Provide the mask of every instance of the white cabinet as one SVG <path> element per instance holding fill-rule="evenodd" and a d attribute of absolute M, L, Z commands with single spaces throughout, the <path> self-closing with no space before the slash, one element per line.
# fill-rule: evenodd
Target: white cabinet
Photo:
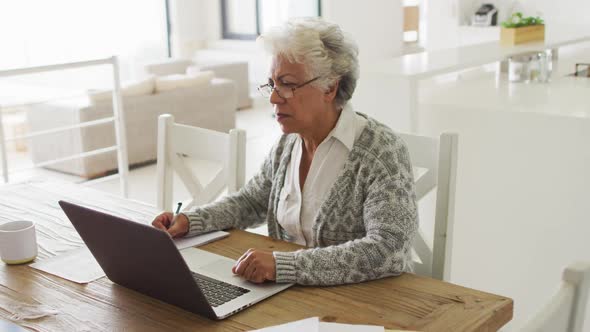
<path fill-rule="evenodd" d="M 459 26 L 458 31 L 458 46 L 462 46 L 474 44 L 484 43 L 494 41 L 498 41 L 500 34 L 500 27 L 496 26 L 486 27 L 464 26 Z"/>

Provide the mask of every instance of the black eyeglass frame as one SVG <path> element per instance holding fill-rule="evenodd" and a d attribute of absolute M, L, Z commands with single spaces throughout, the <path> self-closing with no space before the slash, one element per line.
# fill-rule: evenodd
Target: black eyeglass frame
<path fill-rule="evenodd" d="M 276 91 L 279 97 L 283 99 L 288 99 L 293 97 L 294 95 L 294 91 L 311 83 L 319 79 L 322 76 L 317 76 L 317 77 L 295 86 L 295 87 L 290 88 L 286 88 L 291 90 L 292 96 L 288 97 L 281 96 L 280 89 L 277 89 L 275 85 L 270 83 L 271 82 L 258 86 L 258 91 L 265 97 L 271 98 L 269 97 L 271 96 L 273 91 Z M 266 88 L 270 88 L 270 92 L 267 97 L 266 92 L 262 91 Z"/>

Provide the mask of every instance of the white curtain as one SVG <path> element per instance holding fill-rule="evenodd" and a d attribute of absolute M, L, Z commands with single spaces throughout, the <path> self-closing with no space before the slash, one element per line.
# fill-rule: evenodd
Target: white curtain
<path fill-rule="evenodd" d="M 153 59 L 160 59 L 167 56 L 167 46 L 165 0 L 17 0 L 0 0 L 0 69 L 12 68 L 77 61 L 113 55 L 120 55 L 122 64 L 122 76 L 128 76 L 129 71 L 127 67 L 138 61 Z"/>

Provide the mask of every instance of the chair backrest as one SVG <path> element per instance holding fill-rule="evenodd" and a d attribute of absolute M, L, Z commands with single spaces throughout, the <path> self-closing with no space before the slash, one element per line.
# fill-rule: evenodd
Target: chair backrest
<path fill-rule="evenodd" d="M 414 249 L 420 261 L 414 262 L 415 272 L 421 275 L 432 277 L 441 280 L 449 280 L 450 275 L 451 252 L 455 199 L 455 192 L 457 161 L 457 155 L 458 135 L 454 133 L 443 133 L 439 138 L 435 138 L 410 134 L 400 134 L 408 148 L 413 167 L 426 170 L 423 174 L 415 179 L 415 189 L 418 202 L 436 187 L 436 200 L 433 242 L 431 246 L 426 240 L 421 228 L 414 241 Z"/>
<path fill-rule="evenodd" d="M 582 332 L 586 306 L 588 298 L 588 291 L 590 287 L 590 262 L 577 262 L 570 265 L 564 270 L 562 278 L 563 281 L 560 289 L 551 299 L 521 330 L 523 332 L 547 332 L 552 331 L 575 332 Z"/>
<path fill-rule="evenodd" d="M 245 158 L 246 136 L 245 131 L 237 129 L 230 130 L 229 134 L 175 123 L 173 115 L 165 114 L 159 117 L 158 124 L 157 167 L 157 208 L 169 211 L 172 207 L 173 181 L 173 171 L 177 174 L 191 195 L 193 200 L 185 207 L 196 206 L 211 202 L 226 188 L 229 194 L 238 191 L 245 183 Z M 215 161 L 223 165 L 208 184 L 202 183 L 186 164 L 185 156 L 199 160 Z"/>

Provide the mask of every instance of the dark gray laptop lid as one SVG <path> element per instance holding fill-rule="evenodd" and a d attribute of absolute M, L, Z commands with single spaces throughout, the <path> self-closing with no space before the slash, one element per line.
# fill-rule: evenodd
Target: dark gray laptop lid
<path fill-rule="evenodd" d="M 170 237 L 164 232 L 150 226 L 124 219 L 64 201 L 59 201 L 59 204 L 109 279 L 118 284 L 184 309 L 213 319 L 217 317 L 196 283 L 186 263 Z"/>

